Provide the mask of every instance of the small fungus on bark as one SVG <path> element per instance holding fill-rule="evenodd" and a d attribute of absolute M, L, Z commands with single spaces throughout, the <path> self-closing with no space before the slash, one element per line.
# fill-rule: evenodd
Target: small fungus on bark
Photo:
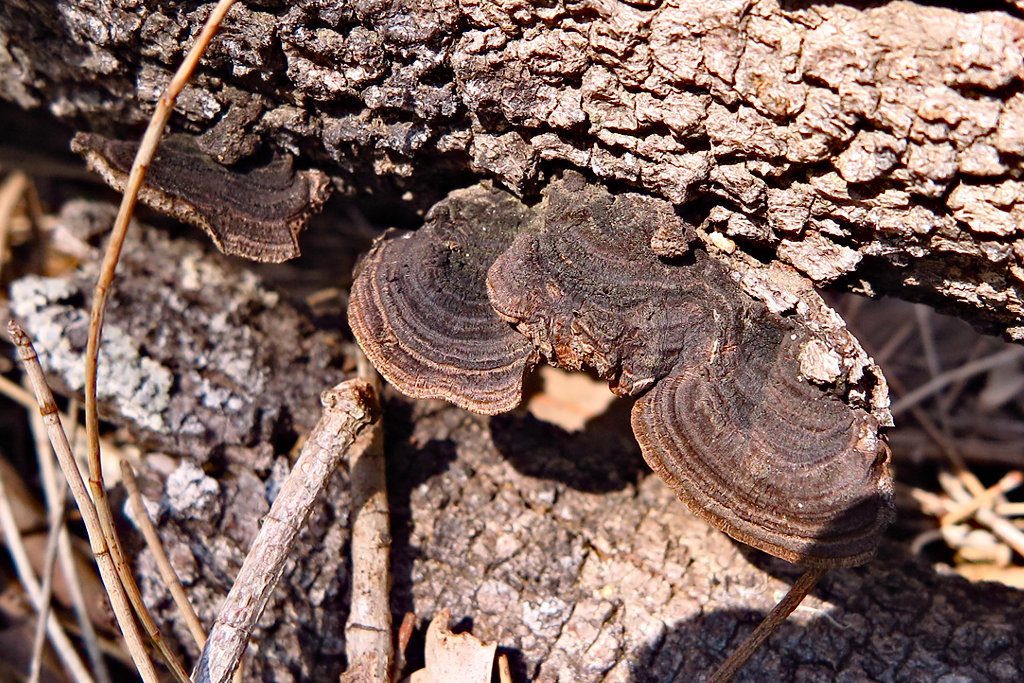
<path fill-rule="evenodd" d="M 524 376 L 538 356 L 532 344 L 499 318 L 489 304 L 484 283 L 488 267 L 532 215 L 528 208 L 506 193 L 479 187 L 455 192 L 430 210 L 425 227 L 411 233 L 388 234 L 376 243 L 362 262 L 350 296 L 349 323 L 358 342 L 380 373 L 403 393 L 416 398 L 442 398 L 466 409 L 485 414 L 496 414 L 513 409 L 521 400 Z"/>
<path fill-rule="evenodd" d="M 317 212 L 330 195 L 329 179 L 319 170 L 294 171 L 291 156 L 276 154 L 261 166 L 228 168 L 201 151 L 192 135 L 170 135 L 162 141 L 155 158 L 148 170 L 138 198 L 149 207 L 205 230 L 221 252 L 263 262 L 280 262 L 299 256 L 298 235 L 313 214 Z M 138 142 L 110 139 L 97 134 L 78 133 L 72 141 L 72 149 L 84 156 L 91 169 L 118 191 L 123 191 L 138 147 Z"/>
<path fill-rule="evenodd" d="M 862 410 L 850 407 L 820 387 L 798 378 L 796 355 L 800 336 L 771 322 L 748 320 L 734 345 L 718 344 L 718 350 L 705 362 L 684 362 L 637 401 L 632 412 L 632 426 L 645 459 L 694 513 L 736 539 L 793 563 L 826 568 L 859 564 L 869 559 L 891 517 L 891 481 L 888 471 L 888 448 L 877 433 L 877 420 Z"/>
<path fill-rule="evenodd" d="M 639 395 L 631 422 L 645 458 L 693 512 L 736 539 L 792 562 L 820 568 L 854 565 L 869 559 L 891 517 L 892 492 L 887 449 L 874 417 L 845 398 L 843 382 L 812 382 L 801 375 L 800 350 L 818 337 L 797 319 L 778 316 L 740 290 L 723 264 L 688 246 L 695 234 L 666 201 L 629 193 L 615 195 L 572 172 L 549 185 L 530 219 L 518 218 L 531 211 L 506 193 L 476 188 L 459 192 L 435 207 L 424 229 L 378 243 L 364 262 L 353 288 L 349 317 L 356 337 L 380 371 L 402 391 L 416 397 L 443 397 L 465 408 L 491 414 L 513 408 L 521 400 L 522 375 L 539 356 L 562 369 L 595 369 L 617 395 Z M 470 197 L 493 207 L 458 211 Z"/>
<path fill-rule="evenodd" d="M 544 221 L 538 230 L 521 233 L 490 269 L 486 283 L 493 308 L 534 343 L 549 363 L 567 369 L 591 368 L 611 383 L 611 390 L 618 395 L 637 395 L 675 366 L 678 357 L 692 342 L 691 322 L 705 317 L 692 290 L 704 286 L 696 274 L 715 270 L 717 265 L 703 259 L 690 270 L 665 264 L 654 254 L 649 245 L 653 229 L 643 222 L 682 224 L 669 203 L 632 193 L 615 197 L 586 183 L 579 174 L 568 174 L 565 179 L 548 186 L 540 208 Z"/>

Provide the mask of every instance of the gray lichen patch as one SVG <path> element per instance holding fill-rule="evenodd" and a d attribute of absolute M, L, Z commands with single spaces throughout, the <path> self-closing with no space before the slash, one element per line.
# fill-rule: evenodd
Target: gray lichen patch
<path fill-rule="evenodd" d="M 84 390 L 84 344 L 88 331 L 89 317 L 87 311 L 67 303 L 72 296 L 80 293 L 67 280 L 29 275 L 11 284 L 12 310 L 33 337 L 42 365 L 47 372 L 59 376 L 68 390 L 77 393 Z M 164 415 L 170 404 L 170 392 L 173 382 L 172 373 L 160 363 L 143 355 L 136 340 L 122 327 L 108 323 L 100 346 L 97 379 L 97 392 L 99 401 L 113 401 L 116 411 L 145 429 L 160 433 L 168 428 Z"/>

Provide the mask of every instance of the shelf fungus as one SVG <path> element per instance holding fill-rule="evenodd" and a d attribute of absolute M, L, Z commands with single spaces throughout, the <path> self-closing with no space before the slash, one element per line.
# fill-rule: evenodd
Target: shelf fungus
<path fill-rule="evenodd" d="M 358 341 L 384 376 L 411 397 L 442 397 L 468 409 L 491 414 L 512 409 L 521 400 L 523 375 L 539 358 L 566 369 L 593 368 L 618 395 L 638 395 L 631 423 L 645 458 L 693 512 L 736 539 L 792 562 L 820 568 L 855 565 L 870 558 L 892 513 L 888 450 L 874 417 L 845 392 L 843 376 L 808 377 L 801 373 L 801 350 L 824 342 L 799 318 L 779 316 L 740 290 L 724 265 L 689 245 L 696 235 L 667 202 L 631 193 L 615 195 L 571 172 L 548 186 L 540 203 L 531 209 L 503 192 L 480 186 L 457 192 L 434 208 L 421 231 L 383 238 L 364 260 L 352 291 L 350 322 Z"/>
<path fill-rule="evenodd" d="M 388 234 L 378 241 L 360 264 L 350 297 L 349 322 L 357 341 L 380 373 L 403 393 L 416 398 L 440 398 L 481 414 L 496 414 L 510 410 L 520 403 L 525 374 L 535 363 L 538 355 L 532 344 L 499 318 L 490 305 L 484 284 L 488 267 L 531 217 L 529 210 L 511 195 L 491 189 L 476 188 L 455 192 L 430 210 L 424 227 L 412 233 Z"/>
<path fill-rule="evenodd" d="M 263 262 L 281 262 L 299 255 L 298 234 L 329 197 L 330 187 L 327 176 L 318 170 L 294 171 L 291 156 L 275 154 L 264 165 L 228 168 L 201 151 L 192 135 L 169 135 L 161 144 L 147 173 L 138 198 L 151 208 L 205 230 L 221 252 Z M 72 140 L 72 149 L 85 157 L 88 165 L 116 190 L 123 191 L 139 145 L 135 142 L 111 139 L 92 133 L 80 133 Z"/>

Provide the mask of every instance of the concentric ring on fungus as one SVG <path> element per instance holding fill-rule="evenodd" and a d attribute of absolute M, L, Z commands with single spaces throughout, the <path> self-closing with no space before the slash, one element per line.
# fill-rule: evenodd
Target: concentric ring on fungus
<path fill-rule="evenodd" d="M 541 207 L 543 222 L 538 230 L 521 233 L 488 271 L 487 285 L 492 307 L 531 340 L 550 364 L 567 369 L 591 368 L 611 383 L 611 390 L 618 395 L 636 395 L 671 370 L 685 347 L 692 344 L 693 322 L 706 314 L 696 290 L 704 287 L 705 273 L 722 267 L 703 258 L 688 268 L 667 265 L 649 247 L 651 231 L 641 223 L 677 223 L 681 232 L 685 227 L 667 202 L 634 194 L 614 197 L 606 192 L 595 195 L 579 175 L 573 174 L 547 187 Z"/>
<path fill-rule="evenodd" d="M 594 368 L 618 395 L 640 395 L 632 414 L 633 429 L 646 460 L 693 512 L 733 537 L 786 560 L 815 567 L 847 566 L 863 562 L 872 554 L 891 516 L 892 498 L 887 449 L 874 416 L 844 401 L 843 385 L 819 384 L 800 376 L 800 349 L 817 336 L 799 320 L 780 317 L 741 291 L 724 266 L 700 251 L 686 252 L 693 233 L 668 202 L 631 193 L 615 195 L 568 172 L 545 189 L 542 202 L 532 211 L 506 193 L 479 187 L 454 193 L 430 212 L 427 226 L 416 233 L 380 240 L 367 257 L 353 287 L 349 318 L 358 341 L 384 376 L 409 396 L 445 398 L 470 410 L 492 414 L 511 409 L 521 401 L 523 375 L 540 355 L 563 369 Z M 660 259 L 654 247 L 674 260 Z"/>
<path fill-rule="evenodd" d="M 535 363 L 536 353 L 531 344 L 497 316 L 488 303 L 484 281 L 488 267 L 530 216 L 529 209 L 508 194 L 479 186 L 454 193 L 431 209 L 424 227 L 412 233 L 390 234 L 378 241 L 362 262 L 351 292 L 348 321 L 358 342 L 380 373 L 399 390 L 414 398 L 442 398 L 466 409 L 485 414 L 496 414 L 510 410 L 520 403 L 525 372 Z"/>
<path fill-rule="evenodd" d="M 276 154 L 263 166 L 227 168 L 200 150 L 193 136 L 178 134 L 164 138 L 148 171 L 139 197 L 145 204 L 204 230 L 222 252 L 264 262 L 281 262 L 299 255 L 298 235 L 313 214 L 317 212 L 330 195 L 331 189 L 327 176 L 319 170 L 294 171 L 291 156 Z M 123 190 L 138 148 L 138 142 L 109 139 L 97 134 L 78 133 L 72 143 L 72 149 L 84 155 L 91 168 L 98 173 L 113 187 Z"/>
<path fill-rule="evenodd" d="M 860 564 L 872 556 L 881 533 L 891 520 L 891 483 L 888 471 L 888 448 L 877 434 L 877 421 L 862 410 L 853 409 L 810 382 L 798 378 L 796 354 L 802 340 L 797 334 L 774 333 L 770 326 L 747 327 L 742 343 L 709 363 L 682 364 L 637 401 L 632 412 L 632 425 L 646 461 L 696 514 L 734 538 L 786 560 L 810 566 L 833 567 Z"/>

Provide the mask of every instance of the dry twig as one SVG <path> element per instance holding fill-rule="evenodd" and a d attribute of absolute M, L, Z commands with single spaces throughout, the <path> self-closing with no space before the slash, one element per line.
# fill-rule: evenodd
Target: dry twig
<path fill-rule="evenodd" d="M 512 683 L 512 678 L 509 661 L 506 654 L 499 654 L 497 659 L 499 678 L 500 683 Z"/>
<path fill-rule="evenodd" d="M 1005 475 L 993 486 L 985 490 L 982 494 L 972 496 L 967 500 L 954 506 L 940 518 L 940 526 L 945 526 L 955 524 L 971 516 L 981 509 L 992 509 L 994 501 L 1000 496 L 1008 493 L 1024 483 L 1024 475 L 1019 471 L 1011 471 Z"/>
<path fill-rule="evenodd" d="M 110 679 L 98 636 L 88 611 L 69 531 L 63 525 L 57 536 L 57 553 L 71 603 L 80 631 L 79 636 L 83 642 L 90 661 L 92 674 L 98 683 L 109 683 Z M 56 469 L 52 447 L 46 435 L 46 427 L 36 409 L 36 402 L 32 400 L 29 412 L 32 431 L 36 442 L 36 452 L 44 495 L 49 508 L 59 505 L 66 508 L 67 489 Z M 72 444 L 72 451 L 78 446 L 80 435 L 84 435 L 84 430 L 76 428 Z M 78 415 L 77 401 L 72 401 L 68 411 L 69 415 Z M 77 425 L 73 418 L 61 414 L 59 419 Z"/>
<path fill-rule="evenodd" d="M 51 605 L 59 540 L 64 531 L 64 520 L 66 509 L 66 490 L 58 484 L 53 496 L 47 495 L 46 499 L 48 511 L 48 533 L 43 566 L 43 579 L 40 597 L 39 616 L 37 621 L 28 683 L 38 683 L 42 671 L 43 651 L 46 638 L 46 631 Z M 45 435 L 45 429 L 37 414 L 33 414 L 29 424 L 35 441 L 37 456 L 40 466 L 52 458 L 51 451 Z"/>
<path fill-rule="evenodd" d="M 1018 361 L 1024 354 L 1024 347 L 1014 346 L 939 374 L 924 384 L 903 396 L 893 404 L 890 410 L 894 417 L 915 406 L 925 399 L 937 393 L 950 384 L 991 370 Z"/>
<path fill-rule="evenodd" d="M 406 612 L 398 629 L 396 646 L 394 650 L 394 659 L 392 671 L 391 680 L 396 681 L 400 680 L 406 665 L 406 652 L 413 633 L 415 629 L 416 618 L 414 613 L 410 612 Z"/>
<path fill-rule="evenodd" d="M 993 509 L 981 507 L 974 511 L 974 518 L 979 522 L 990 529 L 994 534 L 1018 553 L 1024 556 L 1024 531 L 1020 530 L 1010 521 L 999 515 Z M 958 479 L 944 472 L 939 472 L 939 483 L 950 497 L 958 503 L 967 504 L 971 502 L 972 496 Z"/>
<path fill-rule="evenodd" d="M 44 621 L 51 642 L 69 674 L 76 683 L 87 683 L 93 680 L 55 616 L 51 613 L 44 614 L 43 592 L 32 570 L 30 560 L 22 542 L 21 534 L 18 529 L 2 477 L 0 475 L 0 526 L 20 581 L 37 612 Z"/>
<path fill-rule="evenodd" d="M 322 393 L 323 414 L 304 445 L 292 471 L 279 492 L 221 609 L 193 675 L 193 680 L 202 683 L 226 683 L 240 660 L 252 631 L 279 579 L 292 544 L 302 529 L 316 499 L 340 461 L 379 413 L 378 399 L 372 386 L 364 380 L 354 378 Z"/>
<path fill-rule="evenodd" d="M 136 521 L 147 545 L 154 557 L 158 570 L 193 638 L 200 649 L 206 645 L 206 634 L 198 618 L 189 601 L 184 589 L 165 552 L 157 531 L 143 502 L 133 470 L 129 462 L 122 456 L 120 460 L 122 477 Z"/>
<path fill-rule="evenodd" d="M 97 510 L 90 496 L 73 457 L 67 437 L 59 420 L 57 408 L 38 361 L 37 356 L 28 335 L 12 320 L 9 325 L 10 338 L 18 349 L 18 354 L 33 385 L 41 414 L 54 450 L 86 526 L 92 551 L 95 557 L 117 621 L 136 667 L 146 683 L 158 681 L 157 673 L 149 657 L 132 616 L 130 604 L 117 572 L 103 532 Z"/>
<path fill-rule="evenodd" d="M 386 484 L 382 426 L 379 421 L 362 437 L 368 440 L 364 448 L 353 448 L 349 464 L 352 495 L 352 535 L 351 540 L 352 576 L 351 605 L 345 629 L 346 652 L 349 668 L 365 663 L 364 682 L 384 683 L 389 680 L 393 661 L 392 627 L 389 595 L 390 591 L 390 528 Z M 379 391 L 379 376 L 361 353 L 358 375 L 370 382 Z"/>
<path fill-rule="evenodd" d="M 761 646 L 785 621 L 826 573 L 827 568 L 808 568 L 793 585 L 785 597 L 781 600 L 738 648 L 732 652 L 729 656 L 710 678 L 708 683 L 725 683 L 731 680 Z"/>

